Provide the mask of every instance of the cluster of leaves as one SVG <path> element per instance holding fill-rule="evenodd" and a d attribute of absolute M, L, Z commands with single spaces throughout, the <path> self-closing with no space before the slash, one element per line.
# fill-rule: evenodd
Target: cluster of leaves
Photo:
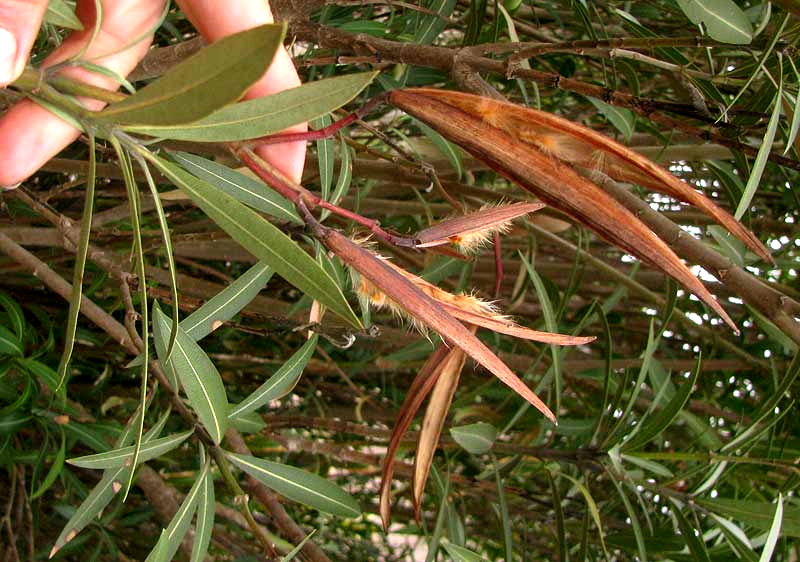
<path fill-rule="evenodd" d="M 448 251 L 423 256 L 394 248 L 395 261 L 419 270 L 423 282 L 492 294 L 492 267 L 506 271 L 499 295 L 525 327 L 598 337 L 594 344 L 568 348 L 494 335 L 443 335 L 500 377 L 490 345 L 560 418 L 554 427 L 506 388 L 465 367 L 464 356 L 422 422 L 412 493 L 416 522 L 410 518 L 405 485 L 396 491 L 395 524 L 387 525 L 388 494 L 380 506 L 387 534 L 378 534 L 376 472 L 393 410 L 420 390 L 406 377 L 432 358 L 450 356 L 434 333 L 425 338 L 391 327 L 391 318 L 368 310 L 354 311 L 347 265 L 374 276 L 366 250 L 343 248 L 338 232 L 318 224 L 308 237 L 303 209 L 228 163 L 215 147 L 273 134 L 303 120 L 324 128 L 331 113 L 361 95 L 363 100 L 402 86 L 452 86 L 451 75 L 403 63 L 382 74 L 332 67 L 327 45 L 309 45 L 297 60 L 312 68 L 300 90 L 234 104 L 265 70 L 283 37 L 283 26 L 265 26 L 222 40 L 129 96 L 107 93 L 108 109 L 89 115 L 56 90 L 39 90 L 34 70 L 17 87 L 84 128 L 89 142 L 73 148 L 61 164 L 77 163 L 78 182 L 44 171 L 10 207 L 9 236 L 25 239 L 20 224 L 46 235 L 36 212 L 82 219 L 81 228 L 64 231 L 77 253 L 69 312 L 36 291 L 35 277 L 15 274 L 0 297 L 0 465 L 6 553 L 70 557 L 92 544 L 92 560 L 126 556 L 166 561 L 179 554 L 195 561 L 229 552 L 243 560 L 274 543 L 287 561 L 309 540 L 341 559 L 449 559 L 608 558 L 791 560 L 800 530 L 800 509 L 793 494 L 799 445 L 792 410 L 798 374 L 797 341 L 749 303 L 745 287 L 712 287 L 743 332 L 725 335 L 692 297 L 554 212 L 519 223 L 496 249 L 469 260 Z M 796 17 L 764 4 L 744 11 L 728 0 L 652 3 L 628 11 L 602 3 L 495 3 L 434 0 L 417 9 L 409 5 L 324 6 L 314 19 L 333 32 L 364 32 L 392 41 L 501 53 L 506 40 L 544 39 L 559 47 L 515 62 L 526 71 L 534 59 L 542 72 L 655 100 L 654 112 L 684 112 L 701 128 L 717 126 L 738 145 L 710 159 L 705 145 L 671 136 L 630 109 L 557 89 L 542 95 L 534 78 L 491 76 L 486 83 L 507 97 L 576 120 L 583 119 L 628 143 L 644 143 L 654 157 L 676 148 L 673 171 L 748 222 L 775 253 L 775 264 L 763 269 L 758 255 L 713 226 L 704 241 L 736 265 L 770 282 L 788 300 L 797 295 L 797 198 L 790 187 L 799 167 L 769 163 L 777 153 L 799 161 L 800 77 L 791 56 L 800 37 Z M 445 137 L 446 125 L 374 108 L 368 119 L 392 135 L 356 129 L 316 141 L 314 170 L 305 185 L 326 211 L 340 205 L 382 220 L 374 232 L 423 232 L 454 205 L 458 211 L 524 195 L 502 176 L 525 185 L 525 179 L 471 159 Z M 244 475 L 288 500 L 291 519 L 319 532 L 301 541 L 242 499 Z M 112 323 L 125 315 L 129 346 L 80 321 L 81 298 L 100 302 Z M 686 28 L 689 20 L 714 41 L 703 47 L 655 42 Z M 401 431 L 392 435 L 383 486 L 413 470 L 392 455 L 406 444 Z M 142 474 L 152 466 L 163 486 L 184 496 L 161 510 Z M 664 196 L 649 201 L 701 235 L 699 219 Z M 125 295 L 130 278 L 103 265 L 102 254 L 129 259 L 138 291 Z M 445 322 L 431 310 L 394 299 L 434 329 Z M 68 5 L 53 1 L 48 25 L 70 25 Z M 69 269 L 47 250 L 34 255 L 68 278 Z M 162 29 L 176 33 L 186 23 L 173 12 Z M 460 143 L 479 159 L 484 152 L 474 137 Z M 247 433 L 251 455 L 234 445 L 237 432 Z M 97 152 L 116 158 L 119 167 L 101 168 Z M 396 54 L 388 50 L 365 64 L 382 66 Z M 118 216 L 115 228 L 102 228 L 101 214 Z M 399 418 L 407 429 L 415 412 L 402 407 Z M 605 236 L 628 250 L 626 234 Z M 223 287 L 204 276 L 236 278 Z M 157 300 L 179 303 L 166 315 Z M 449 437 L 438 436 L 451 410 Z M 141 139 L 158 138 L 162 153 Z M 121 220 L 116 205 L 131 211 Z M 136 333 L 134 306 L 142 321 Z"/>

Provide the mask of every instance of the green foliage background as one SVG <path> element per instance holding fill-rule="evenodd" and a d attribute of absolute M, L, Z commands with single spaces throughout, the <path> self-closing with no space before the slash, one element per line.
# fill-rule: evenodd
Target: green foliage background
<path fill-rule="evenodd" d="M 231 169 L 238 166 L 220 144 L 200 143 L 196 132 L 144 148 L 135 135 L 168 136 L 170 110 L 131 115 L 119 109 L 99 118 L 94 217 L 82 293 L 118 322 L 136 328 L 130 306 L 145 314 L 157 300 L 166 312 L 152 312 L 150 358 L 174 357 L 162 380 L 143 372 L 141 359 L 96 325 L 79 316 L 64 385 L 59 372 L 70 308 L 12 254 L 0 259 L 0 559 L 56 557 L 67 560 L 203 559 L 206 544 L 210 560 L 261 560 L 264 540 L 277 544 L 276 554 L 315 560 L 667 560 L 795 560 L 800 529 L 800 508 L 795 493 L 800 445 L 796 413 L 800 199 L 794 186 L 800 169 L 799 6 L 791 0 L 771 4 L 717 0 L 628 2 L 436 0 L 430 2 L 311 2 L 273 7 L 289 23 L 286 35 L 305 83 L 335 76 L 350 80 L 309 92 L 304 114 L 288 111 L 289 96 L 255 113 L 285 112 L 271 133 L 294 121 L 319 118 L 342 105 L 352 110 L 386 89 L 415 86 L 491 91 L 606 132 L 659 162 L 731 211 L 741 209 L 742 219 L 774 253 L 775 267 L 759 261 L 694 210 L 634 186 L 640 197 L 705 244 L 776 290 L 788 321 L 782 328 L 748 304 L 746 291 L 701 274 L 743 332 L 736 336 L 687 292 L 552 210 L 518 223 L 501 245 L 505 280 L 497 303 L 527 327 L 598 337 L 587 347 L 554 348 L 484 332 L 478 335 L 559 414 L 556 428 L 491 376 L 468 363 L 456 394 L 418 523 L 413 520 L 409 490 L 415 432 L 408 434 L 395 471 L 393 524 L 386 535 L 376 514 L 382 452 L 409 384 L 437 341 L 401 327 L 387 314 L 358 309 L 346 269 L 304 231 L 291 204 Z M 304 186 L 399 232 L 413 232 L 455 212 L 435 184 L 469 208 L 525 195 L 413 118 L 383 105 L 336 137 L 311 143 Z M 71 280 L 77 231 L 64 232 L 61 217 L 80 222 L 94 145 L 84 137 L 4 200 L 0 234 Z M 493 295 L 495 257 L 489 247 L 471 261 L 398 250 L 393 261 L 450 290 Z M 298 543 L 263 496 L 242 502 L 247 473 L 280 494 L 287 513 L 323 552 L 290 553 Z M 60 41 L 71 21 L 68 3 L 53 1 L 32 61 L 36 63 Z M 173 8 L 156 34 L 161 50 L 184 41 L 192 26 Z M 311 341 L 304 338 L 312 300 L 307 291 L 329 308 Z M 218 448 L 226 424 L 243 432 L 253 457 L 236 455 L 230 438 Z M 162 194 L 163 211 L 152 203 L 136 154 L 158 172 L 150 187 Z M 181 330 L 171 343 L 171 276 L 179 291 Z M 208 114 L 238 95 L 216 97 L 187 120 L 208 125 Z M 224 325 L 187 316 L 209 300 Z M 97 518 L 85 499 L 100 488 L 110 502 Z M 118 458 L 141 461 L 124 503 L 130 471 Z M 156 77 L 139 71 L 130 79 L 139 88 Z M 162 387 L 179 382 L 185 393 L 178 400 Z M 69 538 L 76 515 L 85 517 L 83 531 Z M 148 403 L 140 440 L 136 411 Z M 127 200 L 141 189 L 132 221 Z M 171 245 L 162 243 L 162 219 L 169 225 Z M 533 47 L 531 58 L 512 58 L 521 47 Z M 245 71 L 233 69 L 232 77 L 247 88 Z M 177 165 L 151 155 L 163 147 Z M 185 375 L 201 365 L 197 386 Z M 1 99 L 10 104 L 19 94 L 7 89 Z M 109 134 L 123 124 L 133 137 Z M 235 280 L 244 291 L 220 293 Z M 218 413 L 227 400 L 237 414 Z M 227 224 L 219 209 L 235 209 Z"/>

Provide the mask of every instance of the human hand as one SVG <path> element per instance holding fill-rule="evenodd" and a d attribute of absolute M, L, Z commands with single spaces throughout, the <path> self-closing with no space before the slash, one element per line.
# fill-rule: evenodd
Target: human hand
<path fill-rule="evenodd" d="M 79 131 L 32 101 L 25 100 L 16 104 L 0 117 L 0 186 L 15 187 L 78 137 Z M 164 8 L 164 0 L 102 0 L 103 19 L 100 31 L 88 47 L 82 58 L 106 67 L 125 77 L 147 53 L 152 39 L 152 32 L 134 45 L 128 44 L 153 29 Z M 0 88 L 15 80 L 24 68 L 47 6 L 48 0 L 6 0 L 0 3 Z M 178 0 L 179 6 L 209 43 L 230 34 L 274 21 L 268 3 L 264 0 Z M 248 100 L 298 86 L 300 81 L 288 53 L 281 47 L 267 72 L 245 95 Z M 44 68 L 65 60 L 82 50 L 90 38 L 95 19 L 94 0 L 77 0 L 77 14 L 84 26 L 84 31 L 74 32 L 43 62 Z M 260 146 L 256 152 L 288 176 L 299 182 L 304 165 L 305 142 Z M 113 79 L 78 67 L 68 67 L 61 72 L 66 76 L 114 91 L 119 86 Z M 96 100 L 81 100 L 90 110 L 100 110 L 104 104 Z M 306 124 L 292 127 L 291 131 L 306 131 Z"/>

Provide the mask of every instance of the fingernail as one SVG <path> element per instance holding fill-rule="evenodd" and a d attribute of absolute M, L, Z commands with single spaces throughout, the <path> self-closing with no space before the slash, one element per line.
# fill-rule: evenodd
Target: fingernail
<path fill-rule="evenodd" d="M 6 186 L 0 185 L 0 189 L 5 190 L 12 190 L 18 188 L 22 183 L 23 182 L 18 182 L 15 184 Z"/>
<path fill-rule="evenodd" d="M 18 48 L 16 39 L 12 33 L 5 29 L 0 28 L 0 86 L 4 86 L 14 81 L 17 77 L 16 68 L 17 48 Z"/>

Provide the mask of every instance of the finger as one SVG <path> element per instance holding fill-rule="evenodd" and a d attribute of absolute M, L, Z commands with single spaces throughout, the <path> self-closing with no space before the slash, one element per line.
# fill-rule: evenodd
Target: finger
<path fill-rule="evenodd" d="M 26 64 L 30 50 L 38 33 L 42 19 L 48 4 L 48 0 L 6 0 L 0 3 L 0 87 L 4 87 L 17 79 L 22 72 Z"/>
<path fill-rule="evenodd" d="M 216 0 L 179 0 L 178 3 L 186 15 L 205 38 L 212 42 L 227 35 L 274 21 L 268 3 L 264 0 L 241 0 L 234 2 L 220 2 Z M 299 86 L 300 81 L 292 61 L 285 49 L 280 47 L 267 73 L 246 93 L 245 98 L 251 99 L 271 94 Z M 301 141 L 291 143 L 268 145 L 256 148 L 256 152 L 286 175 L 299 183 L 301 179 L 305 159 L 306 143 Z M 293 132 L 307 131 L 307 124 L 301 124 L 288 129 Z"/>
<path fill-rule="evenodd" d="M 49 112 L 31 101 L 23 101 L 13 107 L 0 118 L 0 186 L 13 186 L 28 177 L 75 139 L 79 133 L 72 127 Z M 164 0 L 103 0 L 103 19 L 101 28 L 82 58 L 106 67 L 124 76 L 130 72 L 147 51 L 152 37 L 147 37 L 132 46 L 127 45 L 130 41 L 143 35 L 156 24 L 163 9 Z M 91 36 L 95 19 L 94 0 L 81 0 L 78 4 L 77 13 L 84 25 L 84 31 L 72 33 L 45 61 L 43 66 L 48 66 L 67 59 L 80 52 Z M 63 70 L 64 75 L 108 89 L 116 89 L 118 85 L 112 78 L 75 67 Z M 104 104 L 95 100 L 82 100 L 85 106 L 93 110 L 101 109 Z"/>

